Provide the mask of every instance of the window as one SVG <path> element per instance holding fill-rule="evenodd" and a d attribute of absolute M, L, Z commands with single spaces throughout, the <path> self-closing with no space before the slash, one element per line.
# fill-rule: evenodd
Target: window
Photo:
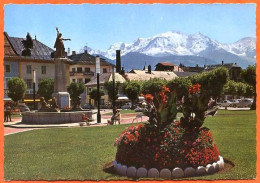
<path fill-rule="evenodd" d="M 31 74 L 32 73 L 32 69 L 31 65 L 26 65 L 26 72 L 27 74 Z"/>
<path fill-rule="evenodd" d="M 72 79 L 72 82 L 76 82 L 76 79 Z"/>
<path fill-rule="evenodd" d="M 8 64 L 6 64 L 5 67 L 5 72 L 10 73 L 11 71 L 11 66 Z"/>
<path fill-rule="evenodd" d="M 85 83 L 87 83 L 91 80 L 90 79 L 85 78 Z"/>
<path fill-rule="evenodd" d="M 74 68 L 72 68 L 72 72 L 75 72 L 77 70 Z"/>
<path fill-rule="evenodd" d="M 90 88 L 88 88 L 89 93 L 92 89 Z"/>
<path fill-rule="evenodd" d="M 46 66 L 41 66 L 41 72 L 42 74 L 46 74 Z"/>
<path fill-rule="evenodd" d="M 107 73 L 107 69 L 105 68 L 103 68 L 103 73 Z"/>
<path fill-rule="evenodd" d="M 7 85 L 8 81 L 12 78 L 9 77 L 6 77 L 5 80 L 5 88 L 7 89 L 8 88 Z"/>
<path fill-rule="evenodd" d="M 82 83 L 83 81 L 82 77 L 81 79 L 80 77 L 78 80 L 78 83 Z"/>
<path fill-rule="evenodd" d="M 82 73 L 82 67 L 78 67 L 77 70 L 78 73 Z"/>
<path fill-rule="evenodd" d="M 90 72 L 90 68 L 85 68 L 85 72 Z"/>
<path fill-rule="evenodd" d="M 32 89 L 32 79 L 27 79 L 25 80 L 27 87 L 27 89 Z"/>

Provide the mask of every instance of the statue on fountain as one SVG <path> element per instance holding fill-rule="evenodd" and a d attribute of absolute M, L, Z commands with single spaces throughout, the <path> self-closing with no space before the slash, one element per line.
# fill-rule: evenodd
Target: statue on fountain
<path fill-rule="evenodd" d="M 57 35 L 56 42 L 55 40 L 54 48 L 56 48 L 56 50 L 53 54 L 52 52 L 52 57 L 57 58 L 64 58 L 66 56 L 65 53 L 65 48 L 63 42 L 63 41 L 67 41 L 67 40 L 71 41 L 71 39 L 66 39 L 62 38 L 62 34 L 59 31 L 57 27 L 56 26 Z"/>

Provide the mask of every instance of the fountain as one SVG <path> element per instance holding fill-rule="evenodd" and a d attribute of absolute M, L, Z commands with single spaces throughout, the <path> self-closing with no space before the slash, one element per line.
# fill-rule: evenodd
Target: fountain
<path fill-rule="evenodd" d="M 61 112 L 60 109 L 69 108 L 70 106 L 70 95 L 67 91 L 66 82 L 66 66 L 67 58 L 65 58 L 65 50 L 63 40 L 71 40 L 69 39 L 63 39 L 61 34 L 56 27 L 57 35 L 56 41 L 54 47 L 56 50 L 52 55 L 53 58 L 54 56 L 55 70 L 54 90 L 51 107 L 46 103 L 43 97 L 41 99 L 41 108 L 37 111 L 30 111 L 22 113 L 22 123 L 31 124 L 57 124 L 82 122 L 82 116 L 86 115 L 88 119 L 92 120 L 92 111 L 88 111 L 84 110 L 80 111 L 75 111 Z"/>

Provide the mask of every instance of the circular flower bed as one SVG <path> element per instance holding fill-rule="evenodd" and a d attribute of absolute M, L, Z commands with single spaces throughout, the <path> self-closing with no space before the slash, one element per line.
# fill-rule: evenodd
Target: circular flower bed
<path fill-rule="evenodd" d="M 218 161 L 219 157 L 219 152 L 217 147 L 213 140 L 211 132 L 207 128 L 203 127 L 197 129 L 185 130 L 181 125 L 181 123 L 176 121 L 165 127 L 163 130 L 159 131 L 154 126 L 139 124 L 136 126 L 132 126 L 123 131 L 118 139 L 116 139 L 115 144 L 117 147 L 116 160 L 117 162 L 127 166 L 133 166 L 137 168 L 142 167 L 147 169 L 154 168 L 161 169 L 165 168 L 172 169 L 176 167 L 184 168 L 191 167 L 206 166 L 207 164 L 211 164 Z"/>

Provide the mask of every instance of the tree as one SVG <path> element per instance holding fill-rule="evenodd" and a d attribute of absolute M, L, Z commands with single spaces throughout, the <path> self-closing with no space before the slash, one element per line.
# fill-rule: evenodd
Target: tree
<path fill-rule="evenodd" d="M 167 87 L 169 87 L 171 91 L 174 91 L 175 90 L 177 95 L 177 99 L 180 100 L 181 100 L 183 96 L 188 96 L 189 92 L 188 94 L 188 89 L 192 84 L 189 78 L 177 78 L 175 79 L 174 79 L 168 82 Z"/>
<path fill-rule="evenodd" d="M 44 97 L 44 98 L 46 101 L 52 98 L 52 95 L 54 91 L 54 80 L 52 79 L 42 79 L 38 84 L 38 89 L 37 93 L 41 96 L 39 97 Z"/>
<path fill-rule="evenodd" d="M 213 97 L 213 99 L 217 99 L 223 92 L 224 86 L 228 81 L 229 75 L 228 70 L 224 67 L 219 67 L 208 72 L 204 72 L 196 75 L 191 76 L 190 78 L 193 85 L 197 83 L 199 83 L 201 86 L 201 90 L 206 94 L 208 99 L 210 99 L 210 97 Z"/>
<path fill-rule="evenodd" d="M 232 80 L 228 80 L 228 82 L 224 85 L 224 89 L 223 90 L 224 94 L 228 95 L 232 95 L 233 97 L 237 95 L 238 86 L 237 88 L 237 82 L 236 82 Z"/>
<path fill-rule="evenodd" d="M 82 83 L 78 83 L 72 82 L 67 88 L 67 90 L 70 95 L 72 102 L 73 109 L 75 109 L 79 107 L 80 105 L 80 96 L 79 98 L 80 94 L 82 94 L 83 93 L 85 89 L 85 85 Z"/>
<path fill-rule="evenodd" d="M 123 92 L 128 98 L 132 103 L 132 109 L 133 109 L 135 101 L 137 101 L 140 94 L 141 89 L 141 85 L 140 82 L 134 81 L 131 81 L 123 83 L 122 88 Z"/>
<path fill-rule="evenodd" d="M 14 77 L 12 78 L 8 81 L 7 86 L 9 91 L 8 93 L 8 97 L 10 97 L 15 103 L 17 106 L 17 102 L 23 98 L 24 98 L 25 93 L 27 88 L 25 83 L 24 80 L 18 77 Z"/>
<path fill-rule="evenodd" d="M 154 96 L 160 92 L 162 86 L 165 85 L 166 85 L 167 81 L 165 80 L 160 79 L 156 78 L 152 78 L 154 79 L 151 79 L 142 83 L 141 93 L 144 94 L 144 95 L 149 93 L 150 94 Z"/>
<path fill-rule="evenodd" d="M 108 93 L 108 94 L 110 101 L 113 101 L 113 81 L 108 81 L 104 83 L 104 86 Z M 116 100 L 119 96 L 119 94 L 120 82 L 116 82 L 115 85 L 114 92 L 115 96 L 114 100 Z"/>
<path fill-rule="evenodd" d="M 97 88 L 93 88 L 89 93 L 91 100 L 92 98 L 95 102 L 95 105 L 97 103 L 98 99 L 98 93 Z M 100 89 L 99 92 L 100 97 L 103 96 L 104 96 L 104 90 L 102 89 Z"/>
<path fill-rule="evenodd" d="M 253 103 L 251 107 L 251 110 L 255 110 L 256 108 L 256 68 L 255 64 L 254 66 L 249 65 L 246 69 L 241 72 L 241 77 L 243 81 L 243 82 L 247 83 L 253 87 L 253 93 L 254 99 Z"/>

